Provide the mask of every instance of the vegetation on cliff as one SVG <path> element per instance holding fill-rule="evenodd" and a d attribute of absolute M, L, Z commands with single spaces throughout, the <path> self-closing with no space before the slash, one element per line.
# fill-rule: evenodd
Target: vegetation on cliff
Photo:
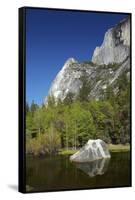
<path fill-rule="evenodd" d="M 56 102 L 53 96 L 48 98 L 48 104 L 46 105 L 39 106 L 33 101 L 31 105 L 26 104 L 26 153 L 30 153 L 35 155 L 54 154 L 58 152 L 62 148 L 67 150 L 80 148 L 90 139 L 95 139 L 99 138 L 110 144 L 123 144 L 130 143 L 130 84 L 127 80 L 127 77 L 124 75 L 119 78 L 117 85 L 119 90 L 116 96 L 114 92 L 112 87 L 107 87 L 106 92 L 101 99 L 97 100 L 89 98 L 88 93 L 88 88 L 86 82 L 80 90 L 78 97 L 74 98 L 74 95 L 72 94 L 67 95 L 63 102 L 60 100 Z"/>

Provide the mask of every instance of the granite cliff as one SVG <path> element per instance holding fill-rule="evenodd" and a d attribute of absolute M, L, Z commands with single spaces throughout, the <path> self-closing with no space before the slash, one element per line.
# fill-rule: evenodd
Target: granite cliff
<path fill-rule="evenodd" d="M 68 93 L 72 93 L 76 97 L 79 93 L 80 90 L 83 86 L 82 76 L 86 80 L 90 88 L 89 95 L 88 93 L 89 98 L 93 98 L 98 100 L 104 96 L 108 87 L 112 87 L 115 94 L 119 91 L 118 82 L 119 78 L 125 73 L 129 81 L 130 77 L 130 18 L 126 18 L 113 27 L 108 30 L 105 34 L 102 45 L 100 47 L 96 47 L 92 57 L 92 61 L 79 62 L 73 58 L 69 58 L 64 65 L 52 83 L 48 95 L 52 96 L 53 95 L 57 101 L 59 99 L 64 100 Z"/>
<path fill-rule="evenodd" d="M 126 18 L 115 26 L 115 27 L 109 29 L 105 34 L 103 42 L 101 46 L 96 48 L 93 55 L 92 60 L 92 62 L 99 64 L 103 64 L 116 63 L 120 63 L 124 61 L 130 54 L 130 18 Z"/>

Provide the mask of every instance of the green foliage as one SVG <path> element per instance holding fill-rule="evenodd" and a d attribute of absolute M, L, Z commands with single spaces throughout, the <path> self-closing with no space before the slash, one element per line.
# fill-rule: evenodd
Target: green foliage
<path fill-rule="evenodd" d="M 70 92 L 69 92 L 63 102 L 65 104 L 71 105 L 69 104 L 73 103 L 74 99 L 74 94 Z"/>
<path fill-rule="evenodd" d="M 55 131 L 54 133 L 53 128 L 51 128 L 47 131 L 49 132 L 44 134 L 39 135 L 35 138 L 32 138 L 26 141 L 26 153 L 32 154 L 36 156 L 44 155 L 49 154 L 55 154 L 61 146 L 60 143 L 60 137 L 57 131 Z"/>
<path fill-rule="evenodd" d="M 89 79 L 86 75 L 85 73 L 80 77 L 81 83 L 82 81 L 82 86 L 79 91 L 79 95 L 78 93 L 77 99 L 81 102 L 84 102 L 89 101 L 89 96 L 91 89 L 91 87 Z"/>
<path fill-rule="evenodd" d="M 33 100 L 30 108 L 30 112 L 31 110 L 32 115 L 34 115 L 34 113 L 38 108 L 38 106 Z"/>
<path fill-rule="evenodd" d="M 61 99 L 56 102 L 53 96 L 48 98 L 48 104 L 44 106 L 37 106 L 33 101 L 31 105 L 26 104 L 26 147 L 27 153 L 31 153 L 35 155 L 54 154 L 58 152 L 63 147 L 66 151 L 75 150 L 81 147 L 90 139 L 95 139 L 99 138 L 104 140 L 105 142 L 115 144 L 125 144 L 130 142 L 130 83 L 125 74 L 122 74 L 118 80 L 115 87 L 119 88 L 117 94 L 114 93 L 113 86 L 109 86 L 106 90 L 104 95 L 102 99 L 98 100 L 90 100 L 88 96 L 90 92 L 90 85 L 88 89 L 88 83 L 87 78 L 84 73 L 84 75 L 82 78 L 83 85 L 79 93 L 78 97 L 76 97 L 70 92 L 62 103 Z"/>
<path fill-rule="evenodd" d="M 30 109 L 29 106 L 28 102 L 26 102 L 26 113 L 28 113 Z"/>
<path fill-rule="evenodd" d="M 105 65 L 107 64 L 98 65 L 99 67 L 103 69 L 107 69 L 108 71 L 109 68 L 113 70 L 114 71 L 118 69 L 120 67 L 121 63 L 108 63 L 110 64 Z"/>
<path fill-rule="evenodd" d="M 53 95 L 49 95 L 51 96 L 48 96 L 48 106 L 54 106 L 55 104 L 55 99 Z"/>

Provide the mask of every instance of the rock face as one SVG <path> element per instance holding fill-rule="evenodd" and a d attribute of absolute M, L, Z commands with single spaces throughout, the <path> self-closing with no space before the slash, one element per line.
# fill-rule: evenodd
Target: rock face
<path fill-rule="evenodd" d="M 83 86 L 82 76 L 86 79 L 90 88 L 89 97 L 90 98 L 98 100 L 98 99 L 103 98 L 105 94 L 108 87 L 111 86 L 111 87 L 116 95 L 119 90 L 118 85 L 118 81 L 121 76 L 125 73 L 130 81 L 130 18 L 126 18 L 114 27 L 108 30 L 105 34 L 103 43 L 100 47 L 96 47 L 91 61 L 83 62 L 79 63 L 78 61 L 73 58 L 69 58 L 64 65 L 52 83 L 49 92 L 48 96 L 54 96 L 56 100 L 61 99 L 59 100 L 64 100 L 69 93 L 72 93 L 76 97 Z"/>
<path fill-rule="evenodd" d="M 102 44 L 101 47 L 96 47 L 96 48 L 93 55 L 92 60 L 95 63 L 100 64 L 119 63 L 123 62 L 127 57 L 130 53 L 130 18 L 127 18 L 122 21 L 114 27 L 108 30 L 106 33 Z"/>
<path fill-rule="evenodd" d="M 78 90 L 81 83 L 79 80 L 80 75 L 81 77 L 81 72 L 76 73 L 75 70 L 75 68 L 78 68 L 78 62 L 73 58 L 69 58 L 65 63 L 61 70 L 57 75 L 54 81 L 53 82 L 51 87 L 49 91 L 49 95 L 52 95 L 56 98 L 54 99 L 58 99 L 58 98 L 62 100 L 65 98 L 69 91 L 73 93 L 74 93 L 76 89 Z"/>
<path fill-rule="evenodd" d="M 105 142 L 99 139 L 95 140 L 89 140 L 84 147 L 83 147 L 77 152 L 71 156 L 70 155 L 70 160 L 74 162 L 82 163 L 83 162 L 89 162 L 105 158 L 109 158 L 111 157 L 109 151 Z"/>

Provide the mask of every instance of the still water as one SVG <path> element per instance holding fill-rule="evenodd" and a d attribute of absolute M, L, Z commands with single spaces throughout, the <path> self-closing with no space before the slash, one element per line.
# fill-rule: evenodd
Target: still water
<path fill-rule="evenodd" d="M 44 158 L 39 158 L 27 157 L 26 162 L 26 187 L 27 191 L 47 191 L 54 190 L 71 189 L 94 188 L 107 187 L 126 186 L 130 186 L 130 152 L 125 152 L 121 153 L 111 153 L 111 159 L 107 160 L 101 160 L 89 163 L 77 164 L 69 162 L 69 156 L 55 156 Z"/>

